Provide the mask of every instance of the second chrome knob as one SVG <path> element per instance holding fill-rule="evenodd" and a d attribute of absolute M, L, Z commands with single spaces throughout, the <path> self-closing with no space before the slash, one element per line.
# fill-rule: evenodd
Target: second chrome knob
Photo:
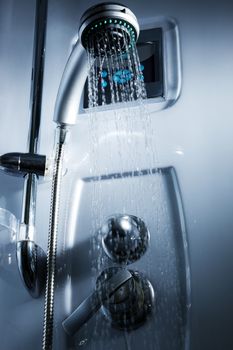
<path fill-rule="evenodd" d="M 139 260 L 146 251 L 148 247 L 150 236 L 149 232 L 143 220 L 137 217 L 132 215 L 123 214 L 119 214 L 110 217 L 100 229 L 102 237 L 102 242 L 103 248 L 105 252 L 111 260 L 117 263 L 124 264 L 129 264 Z"/>

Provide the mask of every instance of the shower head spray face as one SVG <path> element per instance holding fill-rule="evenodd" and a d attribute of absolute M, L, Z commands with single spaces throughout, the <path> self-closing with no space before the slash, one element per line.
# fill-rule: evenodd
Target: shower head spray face
<path fill-rule="evenodd" d="M 102 3 L 88 9 L 81 18 L 80 23 L 79 34 L 82 44 L 86 50 L 93 49 L 96 56 L 110 54 L 112 53 L 110 52 L 116 50 L 123 53 L 127 45 L 129 47 L 137 41 L 139 34 L 139 25 L 137 19 L 133 13 L 133 12 L 123 5 L 114 3 Z"/>

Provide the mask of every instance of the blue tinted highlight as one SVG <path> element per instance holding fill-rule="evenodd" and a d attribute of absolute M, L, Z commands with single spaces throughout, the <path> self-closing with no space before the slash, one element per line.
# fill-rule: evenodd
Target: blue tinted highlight
<path fill-rule="evenodd" d="M 103 79 L 102 78 L 101 84 L 103 88 L 106 88 L 107 86 L 107 82 Z"/>
<path fill-rule="evenodd" d="M 132 74 L 130 70 L 129 69 L 125 69 L 123 70 L 119 70 L 113 75 L 113 79 L 115 83 L 123 84 L 130 80 L 131 80 L 132 76 Z"/>
<path fill-rule="evenodd" d="M 120 83 L 120 77 L 118 75 L 114 74 L 113 78 L 114 82 L 119 83 Z"/>
<path fill-rule="evenodd" d="M 144 67 L 143 63 L 142 65 L 141 63 L 139 67 L 140 71 L 143 71 L 145 67 Z"/>
<path fill-rule="evenodd" d="M 133 74 L 130 69 L 120 69 L 114 73 L 113 77 L 113 81 L 117 84 L 124 84 L 133 79 Z M 108 84 L 108 83 L 104 78 L 108 78 L 108 74 L 107 70 L 103 70 L 101 73 L 101 86 L 104 88 L 106 88 Z M 145 68 L 143 64 L 141 64 L 139 65 L 139 69 L 140 75 L 136 78 L 142 81 L 144 81 L 143 71 Z M 122 58 L 126 58 L 128 57 L 127 53 L 126 53 L 122 55 Z"/>
<path fill-rule="evenodd" d="M 108 74 L 106 70 L 103 70 L 101 74 L 102 79 L 103 78 L 106 78 Z"/>
<path fill-rule="evenodd" d="M 139 77 L 139 80 L 144 81 L 144 77 L 142 73 Z"/>

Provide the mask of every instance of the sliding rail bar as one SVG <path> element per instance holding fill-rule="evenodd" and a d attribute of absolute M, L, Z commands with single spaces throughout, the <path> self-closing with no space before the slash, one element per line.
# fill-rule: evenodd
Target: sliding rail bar
<path fill-rule="evenodd" d="M 17 246 L 17 255 L 20 274 L 24 283 L 30 294 L 34 297 L 38 297 L 42 291 L 43 287 L 39 281 L 39 275 L 42 272 L 37 270 L 45 267 L 41 261 L 42 257 L 46 260 L 45 253 L 34 243 L 35 235 L 36 201 L 37 195 L 37 190 L 38 174 L 30 172 L 25 175 L 24 180 L 23 202 L 22 209 L 22 213 L 19 236 L 19 240 Z M 31 94 L 30 99 L 30 124 L 28 138 L 28 151 L 31 156 L 36 155 L 38 151 L 41 120 L 41 108 L 43 88 L 44 67 L 45 59 L 45 46 L 46 38 L 47 18 L 48 0 L 36 0 L 34 42 L 32 69 Z M 31 260 L 34 259 L 35 270 L 31 271 Z M 40 251 L 40 256 L 38 256 L 38 251 Z"/>

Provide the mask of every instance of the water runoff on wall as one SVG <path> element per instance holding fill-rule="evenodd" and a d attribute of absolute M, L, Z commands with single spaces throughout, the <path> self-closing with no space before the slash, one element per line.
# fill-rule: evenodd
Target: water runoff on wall
<path fill-rule="evenodd" d="M 130 158 L 132 169 L 139 170 L 136 163 L 139 156 L 135 154 L 137 150 L 131 148 L 136 135 L 144 144 L 140 146 L 142 151 L 145 147 L 144 154 L 148 168 L 154 167 L 158 160 L 156 149 L 152 144 L 155 139 L 151 122 L 146 103 L 147 95 L 143 76 L 144 66 L 140 61 L 135 40 L 128 41 L 125 29 L 119 27 L 108 30 L 99 32 L 99 37 L 91 37 L 88 43 L 88 61 L 89 65 L 88 86 L 88 112 L 90 116 L 90 128 L 89 133 L 92 137 L 91 141 L 93 154 L 92 166 L 90 170 L 91 174 L 96 175 L 98 166 L 95 161 L 97 156 L 98 140 L 101 130 L 106 134 L 117 137 L 117 152 L 119 157 L 113 157 L 116 162 L 116 158 L 120 159 L 119 165 L 122 171 L 126 170 L 124 165 L 123 156 L 127 153 L 128 161 Z M 102 124 L 100 120 L 100 110 L 110 110 L 109 114 L 114 116 L 114 126 L 111 118 L 106 118 Z"/>

